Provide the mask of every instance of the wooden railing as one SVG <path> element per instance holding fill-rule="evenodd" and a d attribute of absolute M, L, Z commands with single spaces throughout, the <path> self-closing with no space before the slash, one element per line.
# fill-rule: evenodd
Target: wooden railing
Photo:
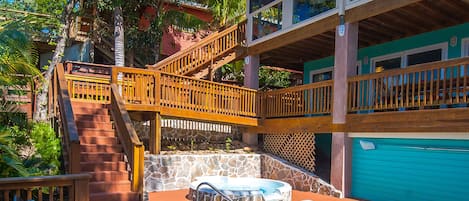
<path fill-rule="evenodd" d="M 333 80 L 321 82 L 282 89 L 264 92 L 260 94 L 261 116 L 266 118 L 283 117 L 300 116 L 318 114 L 324 114 L 331 113 L 332 108 Z"/>
<path fill-rule="evenodd" d="M 118 82 L 118 89 L 121 90 L 124 101 L 128 104 L 135 104 L 161 107 L 161 109 L 170 108 L 225 115 L 255 117 L 257 109 L 256 98 L 256 90 L 212 82 L 171 74 L 155 71 L 121 68 L 114 67 L 113 72 L 113 76 L 112 80 Z"/>
<path fill-rule="evenodd" d="M 348 111 L 375 110 L 394 110 L 404 108 L 417 108 L 448 104 L 452 104 L 469 103 L 469 57 L 457 59 L 440 62 L 436 62 L 411 66 L 401 69 L 392 70 L 371 74 L 352 77 L 348 81 Z"/>
<path fill-rule="evenodd" d="M 216 58 L 221 56 L 239 46 L 245 39 L 245 30 L 246 22 L 244 21 L 219 32 L 211 35 L 205 38 L 191 47 L 181 51 L 163 60 L 152 66 L 147 66 L 148 68 L 179 75 L 185 75 L 205 65 L 212 63 Z"/>
<path fill-rule="evenodd" d="M 144 148 L 143 144 L 139 139 L 133 127 L 133 125 L 129 115 L 125 108 L 125 104 L 120 95 L 119 94 L 119 90 L 116 84 L 111 84 L 111 107 L 110 109 L 115 128 L 122 144 L 129 163 L 131 170 L 131 188 L 133 192 L 143 193 L 143 182 L 144 160 Z"/>
<path fill-rule="evenodd" d="M 53 80 L 55 88 L 56 95 L 59 108 L 59 113 L 58 117 L 60 122 L 61 130 L 63 134 L 63 145 L 66 153 L 65 160 L 68 165 L 67 170 L 68 173 L 80 173 L 80 144 L 79 137 L 75 121 L 72 107 L 67 85 L 67 81 L 65 77 L 64 68 L 63 64 L 58 64 L 55 70 L 55 75 Z"/>
<path fill-rule="evenodd" d="M 0 178 L 0 200 L 5 201 L 35 200 L 40 201 L 48 200 L 49 201 L 55 200 L 60 201 L 89 201 L 89 180 L 91 176 L 88 174 L 71 174 L 69 175 L 52 176 L 30 177 L 4 178 Z"/>
<path fill-rule="evenodd" d="M 72 100 L 88 101 L 98 103 L 105 103 L 103 104 L 109 103 L 110 99 L 110 78 L 105 78 L 85 76 L 81 75 L 67 74 L 65 76 L 67 80 L 67 84 L 69 93 Z"/>

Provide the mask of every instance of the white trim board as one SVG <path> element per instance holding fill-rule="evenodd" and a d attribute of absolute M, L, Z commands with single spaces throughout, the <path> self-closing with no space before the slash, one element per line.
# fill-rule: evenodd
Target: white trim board
<path fill-rule="evenodd" d="M 459 132 L 433 132 L 429 133 L 419 132 L 411 132 L 407 133 L 399 132 L 398 133 L 394 132 L 375 132 L 371 133 L 363 132 L 357 133 L 359 132 L 352 132 L 354 133 L 349 133 L 348 136 L 352 138 L 392 138 L 415 139 L 444 139 L 465 140 L 469 140 L 469 133 Z"/>

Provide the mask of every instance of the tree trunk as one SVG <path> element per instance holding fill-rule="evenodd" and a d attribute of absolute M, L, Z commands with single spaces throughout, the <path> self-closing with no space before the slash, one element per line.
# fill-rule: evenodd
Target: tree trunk
<path fill-rule="evenodd" d="M 114 32 L 115 52 L 114 50 L 115 56 L 115 65 L 118 66 L 125 66 L 125 53 L 124 46 L 125 48 L 124 27 L 124 22 L 123 18 L 122 9 L 119 5 L 114 8 Z"/>
<path fill-rule="evenodd" d="M 45 74 L 44 79 L 39 85 L 36 101 L 36 110 L 33 117 L 34 121 L 40 122 L 44 122 L 48 120 L 48 97 L 49 87 L 50 81 L 53 75 L 54 70 L 58 63 L 62 61 L 62 57 L 64 53 L 67 39 L 68 41 L 68 36 L 71 24 L 72 11 L 76 1 L 74 0 L 70 0 L 67 4 L 64 11 L 62 16 L 64 25 L 61 31 L 61 33 L 58 39 L 56 47 L 53 55 L 52 60 Z"/>

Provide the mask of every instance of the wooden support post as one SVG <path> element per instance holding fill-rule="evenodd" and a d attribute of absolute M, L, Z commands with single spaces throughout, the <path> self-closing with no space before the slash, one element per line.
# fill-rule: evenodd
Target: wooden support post
<path fill-rule="evenodd" d="M 257 90 L 259 87 L 259 70 L 260 62 L 259 55 L 250 55 L 245 58 L 244 72 L 245 76 L 244 82 L 244 86 L 248 88 L 255 89 Z M 244 132 L 242 138 L 243 142 L 250 145 L 258 145 L 258 135 L 259 134 L 255 133 Z"/>
<path fill-rule="evenodd" d="M 74 201 L 89 201 L 89 178 L 82 178 L 74 180 L 73 189 L 71 189 L 71 193 L 70 197 L 74 198 Z"/>
<path fill-rule="evenodd" d="M 150 121 L 150 148 L 150 153 L 153 154 L 159 154 L 161 150 L 161 116 L 159 112 L 155 112 L 154 115 Z"/>
<path fill-rule="evenodd" d="M 333 99 L 333 110 L 332 114 L 333 120 L 333 126 L 338 127 L 342 127 L 346 124 L 347 104 L 347 86 L 348 88 L 347 78 L 356 74 L 356 64 L 358 45 L 358 23 L 347 23 L 344 25 L 345 30 L 341 36 L 338 26 L 336 30 L 335 43 L 335 57 Z M 333 132 L 332 136 L 331 181 L 332 185 L 343 192 L 344 196 L 348 196 L 350 192 L 351 164 L 351 139 L 343 132 Z"/>

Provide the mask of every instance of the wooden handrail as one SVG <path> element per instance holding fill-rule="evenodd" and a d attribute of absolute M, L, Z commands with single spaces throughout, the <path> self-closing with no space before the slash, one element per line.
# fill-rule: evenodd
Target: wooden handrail
<path fill-rule="evenodd" d="M 212 61 L 216 58 L 224 54 L 228 51 L 242 44 L 245 37 L 245 29 L 246 21 L 244 21 L 220 32 L 214 33 L 188 48 L 178 52 L 163 60 L 154 65 L 147 65 L 148 68 L 180 75 L 184 75 Z"/>
<path fill-rule="evenodd" d="M 89 179 L 92 177 L 88 174 L 71 174 L 67 175 L 50 176 L 28 177 L 6 178 L 0 178 L 0 197 L 2 201 L 17 200 L 32 200 L 33 196 L 42 201 L 46 189 L 48 188 L 49 200 L 57 200 L 62 201 L 66 200 L 73 201 L 89 201 Z M 68 190 L 68 199 L 63 199 L 66 195 L 64 191 L 66 187 Z M 55 195 L 57 191 L 59 195 Z M 34 189 L 38 188 L 38 190 Z"/>
<path fill-rule="evenodd" d="M 131 183 L 132 191 L 140 193 L 143 193 L 143 187 L 144 145 L 139 139 L 137 134 L 133 127 L 133 125 L 129 115 L 125 108 L 125 104 L 119 94 L 119 90 L 116 84 L 111 84 L 111 114 L 114 121 L 114 125 L 120 140 L 122 143 L 129 162 L 131 165 Z"/>
<path fill-rule="evenodd" d="M 318 114 L 327 114 L 332 112 L 333 81 L 331 80 L 315 83 L 292 87 L 264 92 L 260 92 L 259 98 L 261 107 L 260 116 L 263 118 L 288 117 L 289 116 L 300 116 Z"/>
<path fill-rule="evenodd" d="M 58 64 L 56 68 L 57 84 L 57 93 L 60 116 L 61 124 L 64 134 L 65 147 L 67 148 L 68 158 L 68 173 L 80 173 L 80 142 L 75 120 L 70 98 L 67 85 L 67 81 L 65 77 L 64 68 L 63 64 Z"/>
<path fill-rule="evenodd" d="M 404 108 L 408 108 L 434 106 L 444 104 L 452 104 L 469 103 L 469 57 L 465 57 L 446 61 L 441 61 L 409 66 L 404 69 L 395 69 L 378 73 L 356 76 L 348 79 L 348 108 L 349 112 L 364 110 L 373 110 L 377 111 L 384 110 L 394 110 Z"/>

